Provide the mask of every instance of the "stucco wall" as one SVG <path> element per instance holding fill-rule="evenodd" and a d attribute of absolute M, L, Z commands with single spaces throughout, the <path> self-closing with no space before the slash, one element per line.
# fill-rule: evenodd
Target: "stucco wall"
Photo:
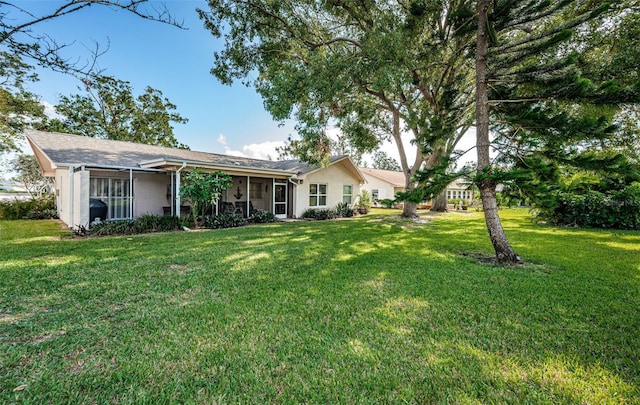
<path fill-rule="evenodd" d="M 346 169 L 342 163 L 337 163 L 309 174 L 302 178 L 303 183 L 297 187 L 297 205 L 295 209 L 295 216 L 300 217 L 309 207 L 309 194 L 310 184 L 316 183 L 327 184 L 327 202 L 326 206 L 314 207 L 323 209 L 330 208 L 335 208 L 338 203 L 342 202 L 343 198 L 343 185 L 352 185 L 352 205 L 356 200 L 356 198 L 360 191 L 359 180 L 350 171 Z"/>
<path fill-rule="evenodd" d="M 392 184 L 389 183 L 373 176 L 368 175 L 365 173 L 364 175 L 368 182 L 361 187 L 365 189 L 371 193 L 374 189 L 378 189 L 378 200 L 387 199 L 394 199 L 395 194 L 395 190 Z"/>
<path fill-rule="evenodd" d="M 89 185 L 90 173 L 86 170 L 79 170 L 73 174 L 73 224 L 68 224 L 73 227 L 80 226 L 89 227 Z"/>
<path fill-rule="evenodd" d="M 171 207 L 171 196 L 167 197 L 168 189 L 170 192 L 171 176 L 165 173 L 142 173 L 138 172 L 133 174 L 134 215 L 136 217 L 146 214 L 163 215 L 163 207 L 167 206 Z"/>
<path fill-rule="evenodd" d="M 67 226 L 71 226 L 69 222 L 73 222 L 69 217 L 70 214 L 69 209 L 69 179 L 68 170 L 66 169 L 57 169 L 55 172 L 55 178 L 54 183 L 58 215 L 61 221 L 65 223 Z"/>

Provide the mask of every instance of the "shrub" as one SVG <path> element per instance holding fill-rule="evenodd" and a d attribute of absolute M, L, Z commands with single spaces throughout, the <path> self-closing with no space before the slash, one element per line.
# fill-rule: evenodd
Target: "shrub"
<path fill-rule="evenodd" d="M 393 201 L 395 200 L 387 199 L 383 199 L 378 201 L 384 208 L 393 208 L 395 202 Z"/>
<path fill-rule="evenodd" d="M 229 228 L 242 226 L 246 224 L 246 222 L 242 216 L 237 214 L 219 214 L 217 215 L 207 216 L 203 218 L 202 225 L 206 228 L 212 229 Z"/>
<path fill-rule="evenodd" d="M 32 211 L 27 214 L 26 219 L 40 220 L 43 219 L 56 219 L 58 218 L 57 211 L 56 209 L 44 209 L 42 210 L 36 210 Z"/>
<path fill-rule="evenodd" d="M 136 227 L 134 220 L 117 220 L 115 221 L 105 221 L 98 223 L 92 225 L 87 233 L 88 234 L 94 236 L 128 235 L 140 233 Z"/>
<path fill-rule="evenodd" d="M 336 216 L 336 212 L 330 209 L 316 209 L 310 208 L 305 211 L 302 215 L 303 218 L 308 219 L 323 220 L 334 219 Z"/>
<path fill-rule="evenodd" d="M 590 190 L 580 194 L 565 192 L 557 192 L 546 206 L 537 208 L 539 217 L 545 219 L 554 224 L 587 227 L 626 229 L 640 229 L 640 183 L 635 182 L 620 191 L 606 193 Z"/>
<path fill-rule="evenodd" d="M 163 232 L 176 230 L 182 228 L 181 219 L 175 216 L 156 215 L 150 214 L 139 216 L 135 221 L 135 226 L 141 233 L 148 232 Z"/>
<path fill-rule="evenodd" d="M 342 217 L 346 218 L 353 217 L 354 213 L 354 211 L 348 204 L 344 202 L 339 202 L 341 203 L 338 203 L 335 209 L 336 214 L 338 217 Z"/>
<path fill-rule="evenodd" d="M 357 209 L 360 214 L 366 214 L 370 211 L 372 202 L 370 193 L 368 190 L 362 189 L 358 197 Z"/>
<path fill-rule="evenodd" d="M 248 222 L 253 223 L 272 223 L 277 221 L 278 220 L 274 214 L 270 212 L 262 210 L 257 210 L 248 218 Z"/>
<path fill-rule="evenodd" d="M 29 200 L 13 200 L 0 202 L 0 219 L 6 220 L 29 219 L 39 219 L 57 217 L 56 210 L 55 197 L 49 194 L 42 197 Z M 54 211 L 54 216 L 48 216 L 48 213 Z"/>
<path fill-rule="evenodd" d="M 83 227 L 79 226 L 76 235 L 84 236 L 87 235 L 97 236 L 128 235 L 155 232 L 165 232 L 178 230 L 182 229 L 181 219 L 175 216 L 169 216 L 148 214 L 139 217 L 134 220 L 103 221 L 92 225 L 88 231 Z"/>
<path fill-rule="evenodd" d="M 447 201 L 448 204 L 458 205 L 461 200 L 462 202 L 462 204 L 466 206 L 467 204 L 468 206 L 468 202 L 466 199 L 460 198 L 452 198 Z"/>

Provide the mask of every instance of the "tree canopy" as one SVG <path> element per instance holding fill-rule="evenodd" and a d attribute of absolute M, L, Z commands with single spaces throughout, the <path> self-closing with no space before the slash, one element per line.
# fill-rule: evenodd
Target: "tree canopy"
<path fill-rule="evenodd" d="M 67 15 L 79 12 L 90 7 L 96 7 L 127 12 L 140 18 L 183 28 L 182 23 L 175 18 L 163 4 L 151 2 L 147 0 L 66 0 L 37 5 L 35 9 L 30 2 L 16 2 L 0 1 L 0 153 L 18 150 L 18 141 L 23 130 L 28 127 L 36 127 L 42 129 L 62 128 L 57 121 L 48 123 L 38 96 L 28 91 L 26 85 L 31 81 L 36 81 L 37 77 L 33 72 L 33 65 L 72 75 L 87 82 L 101 81 L 102 71 L 97 69 L 96 59 L 107 50 L 96 43 L 93 51 L 82 63 L 83 57 L 64 54 L 70 44 L 61 43 L 40 29 L 42 23 L 53 20 L 64 20 Z M 157 115 L 163 106 L 167 109 L 175 108 L 166 101 L 162 101 L 158 92 L 148 88 L 146 96 L 150 99 L 145 104 L 153 109 L 148 113 L 155 116 L 152 125 L 163 121 Z M 158 127 L 150 130 L 164 130 L 163 124 Z M 167 136 L 165 131 L 160 138 Z"/>
<path fill-rule="evenodd" d="M 44 107 L 35 95 L 25 89 L 25 82 L 37 80 L 37 76 L 33 72 L 32 68 L 15 55 L 4 51 L 0 51 L 0 153 L 18 149 L 17 140 L 24 128 L 45 118 Z"/>
<path fill-rule="evenodd" d="M 393 141 L 398 149 L 401 170 L 405 173 L 407 188 L 414 188 L 413 176 L 422 165 L 430 166 L 441 156 L 450 153 L 473 120 L 473 69 L 468 53 L 473 43 L 473 11 L 465 1 L 437 1 L 426 3 L 353 2 L 346 0 L 323 2 L 286 0 L 277 2 L 254 0 L 244 2 L 210 0 L 208 11 L 200 10 L 200 16 L 214 35 L 225 39 L 225 48 L 216 54 L 212 74 L 225 84 L 240 80 L 255 87 L 264 99 L 265 106 L 275 119 L 296 118 L 299 138 L 290 141 L 291 152 L 312 163 L 322 163 L 332 151 L 328 131 L 334 124 L 351 146 L 362 152 L 374 152 L 383 141 Z M 415 157 L 411 162 L 400 136 L 404 133 L 412 134 Z M 415 205 L 405 203 L 405 215 L 415 214 Z"/>
<path fill-rule="evenodd" d="M 131 86 L 128 82 L 115 79 L 111 77 L 102 76 L 92 80 L 84 80 L 87 95 L 62 96 L 54 109 L 65 118 L 51 120 L 47 125 L 50 130 L 106 139 L 126 141 L 172 147 L 187 148 L 177 141 L 173 133 L 172 123 L 186 123 L 187 119 L 175 112 L 176 106 L 162 96 L 162 91 L 147 87 L 144 93 L 137 97 L 133 95 Z"/>

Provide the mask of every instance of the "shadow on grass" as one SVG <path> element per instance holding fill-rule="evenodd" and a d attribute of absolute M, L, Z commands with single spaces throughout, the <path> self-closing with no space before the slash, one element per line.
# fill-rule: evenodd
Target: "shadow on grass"
<path fill-rule="evenodd" d="M 481 218 L 444 219 L 415 226 L 362 218 L 352 221 L 280 224 L 219 231 L 45 243 L 34 257 L 27 246 L 6 251 L 17 268 L 1 267 L 1 303 L 5 317 L 0 319 L 5 338 L 0 343 L 9 355 L 1 361 L 0 385 L 12 387 L 28 381 L 29 388 L 22 398 L 34 400 L 74 400 L 73 392 L 85 392 L 84 402 L 151 400 L 171 402 L 297 402 L 468 402 L 514 402 L 595 403 L 639 400 L 639 283 L 634 263 L 612 257 L 611 236 L 557 233 L 518 217 L 508 219 L 507 232 L 522 255 L 547 268 L 547 272 L 479 265 L 458 255 L 466 251 L 491 251 Z M 581 255 L 568 255 L 574 245 L 587 242 L 594 247 Z M 71 260 L 54 261 L 52 251 Z"/>

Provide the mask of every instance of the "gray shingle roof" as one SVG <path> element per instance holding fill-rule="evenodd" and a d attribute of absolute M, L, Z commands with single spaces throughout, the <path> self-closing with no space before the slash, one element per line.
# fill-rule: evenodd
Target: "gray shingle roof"
<path fill-rule="evenodd" d="M 206 164 L 227 166 L 236 165 L 258 169 L 279 170 L 294 173 L 307 173 L 318 168 L 296 160 L 272 161 L 172 148 L 127 142 L 99 139 L 69 134 L 38 131 L 27 131 L 26 135 L 34 145 L 44 152 L 53 163 L 58 166 L 72 165 L 105 166 L 128 168 L 135 168 L 140 167 L 141 163 L 162 159 L 169 160 L 182 160 Z M 339 156 L 330 158 L 332 162 L 344 157 Z"/>

